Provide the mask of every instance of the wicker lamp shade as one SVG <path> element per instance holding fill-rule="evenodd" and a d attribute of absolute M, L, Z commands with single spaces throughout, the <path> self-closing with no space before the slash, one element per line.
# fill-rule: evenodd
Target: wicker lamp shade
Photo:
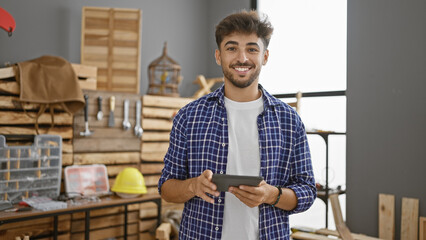
<path fill-rule="evenodd" d="M 180 72 L 181 68 L 179 64 L 167 55 L 167 41 L 164 45 L 163 52 L 162 56 L 154 60 L 148 67 L 149 80 L 149 84 L 148 95 L 157 95 L 168 96 L 179 97 L 178 86 L 182 79 Z"/>

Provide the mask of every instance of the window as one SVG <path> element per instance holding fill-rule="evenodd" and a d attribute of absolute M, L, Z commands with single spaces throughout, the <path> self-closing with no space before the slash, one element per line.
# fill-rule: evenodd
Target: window
<path fill-rule="evenodd" d="M 303 93 L 341 91 L 346 91 L 346 43 L 347 1 L 338 0 L 257 0 L 257 9 L 262 13 L 266 14 L 274 27 L 274 32 L 269 47 L 270 52 L 269 61 L 262 69 L 259 82 L 272 94 L 278 94 L 295 93 L 299 91 Z M 346 132 L 346 97 L 344 96 L 302 97 L 302 105 L 300 114 L 305 124 L 307 131 L 322 130 L 341 132 Z M 336 135 L 329 138 L 328 146 L 329 176 L 328 181 L 331 188 L 339 186 L 345 188 L 346 170 L 346 135 Z M 325 204 L 318 198 L 312 208 L 304 213 L 290 216 L 290 225 L 320 228 L 325 227 Z M 315 176 L 318 183 L 325 184 L 325 142 L 319 135 L 309 134 L 308 139 L 310 145 Z M 333 228 L 334 223 L 330 206 L 329 208 L 327 225 Z M 343 214 L 345 215 L 345 196 L 341 195 L 340 200 Z M 287 101 L 293 99 L 281 99 Z"/>

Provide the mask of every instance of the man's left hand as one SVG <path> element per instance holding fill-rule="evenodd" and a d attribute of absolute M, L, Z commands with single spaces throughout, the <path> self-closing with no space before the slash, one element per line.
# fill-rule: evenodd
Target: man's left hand
<path fill-rule="evenodd" d="M 231 187 L 227 190 L 233 194 L 242 202 L 251 208 L 256 207 L 263 203 L 273 204 L 276 200 L 278 195 L 278 189 L 275 187 L 268 184 L 263 180 L 257 187 L 251 186 L 242 185 L 238 187 Z"/>

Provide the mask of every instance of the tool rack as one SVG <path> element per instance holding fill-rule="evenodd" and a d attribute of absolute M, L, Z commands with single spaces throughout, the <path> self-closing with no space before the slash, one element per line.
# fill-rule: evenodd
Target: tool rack
<path fill-rule="evenodd" d="M 20 200 L 34 196 L 40 196 L 55 197 L 59 196 L 60 189 L 62 162 L 62 140 L 61 136 L 55 135 L 39 135 L 35 136 L 33 145 L 29 146 L 8 146 L 6 143 L 6 138 L 0 134 L 0 202 L 19 202 Z"/>

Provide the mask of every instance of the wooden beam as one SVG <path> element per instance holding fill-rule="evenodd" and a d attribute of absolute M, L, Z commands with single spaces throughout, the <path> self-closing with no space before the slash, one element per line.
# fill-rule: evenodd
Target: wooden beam
<path fill-rule="evenodd" d="M 386 194 L 379 194 L 379 238 L 387 240 L 394 240 L 395 238 L 395 197 L 394 195 Z"/>
<path fill-rule="evenodd" d="M 338 194 L 331 194 L 329 197 L 333 212 L 334 220 L 338 231 L 340 236 L 343 240 L 353 240 L 351 233 L 345 222 L 344 222 L 341 210 L 340 203 L 338 198 Z"/>
<path fill-rule="evenodd" d="M 93 164 L 117 164 L 134 163 L 138 163 L 140 160 L 140 152 L 112 152 L 110 153 L 75 153 L 74 156 L 74 164 L 78 165 Z"/>
<path fill-rule="evenodd" d="M 419 240 L 426 240 L 426 217 L 420 217 L 419 220 Z"/>
<path fill-rule="evenodd" d="M 417 240 L 418 234 L 418 229 L 419 207 L 419 199 L 411 198 L 402 198 L 401 224 L 401 238 L 399 239 L 410 240 Z"/>

